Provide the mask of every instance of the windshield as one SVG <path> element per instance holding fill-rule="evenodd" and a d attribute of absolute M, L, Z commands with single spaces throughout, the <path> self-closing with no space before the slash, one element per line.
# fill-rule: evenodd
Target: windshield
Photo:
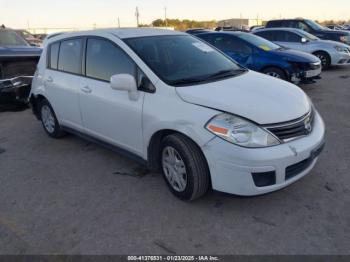
<path fill-rule="evenodd" d="M 252 34 L 246 33 L 240 33 L 242 34 L 237 34 L 238 37 L 244 40 L 257 47 L 266 51 L 276 50 L 281 49 L 281 46 L 275 44 L 263 38 Z"/>
<path fill-rule="evenodd" d="M 307 32 L 302 30 L 298 30 L 299 34 L 303 37 L 309 40 L 313 41 L 320 40 L 319 38 Z"/>
<path fill-rule="evenodd" d="M 16 32 L 8 30 L 0 30 L 0 46 L 28 46 L 27 42 L 19 36 Z"/>
<path fill-rule="evenodd" d="M 170 36 L 159 36 L 132 38 L 124 40 L 138 55 L 155 73 L 161 79 L 168 84 L 176 86 L 199 83 L 226 77 L 231 77 L 246 70 L 237 65 L 235 62 L 207 44 L 191 36 L 183 35 L 174 35 Z"/>
<path fill-rule="evenodd" d="M 311 20 L 305 20 L 305 21 L 312 29 L 317 30 L 330 30 L 327 28 L 322 26 L 315 22 Z"/>

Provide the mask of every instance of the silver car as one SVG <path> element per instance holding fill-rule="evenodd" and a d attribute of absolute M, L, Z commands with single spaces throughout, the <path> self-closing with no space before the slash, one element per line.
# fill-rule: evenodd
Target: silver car
<path fill-rule="evenodd" d="M 289 28 L 268 28 L 266 29 L 257 30 L 254 34 L 264 38 L 284 47 L 298 50 L 313 54 L 318 57 L 319 57 L 322 62 L 322 67 L 327 68 L 331 66 L 342 65 L 350 65 L 350 46 L 348 45 L 333 41 L 327 40 L 322 40 L 317 37 L 299 29 Z"/>

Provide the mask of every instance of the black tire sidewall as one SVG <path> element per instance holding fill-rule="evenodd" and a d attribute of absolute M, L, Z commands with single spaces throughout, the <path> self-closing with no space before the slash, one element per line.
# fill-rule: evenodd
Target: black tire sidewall
<path fill-rule="evenodd" d="M 58 138 L 62 136 L 62 132 L 59 124 L 55 113 L 52 107 L 49 102 L 45 99 L 44 99 L 40 101 L 39 111 L 40 117 L 41 119 L 42 117 L 42 107 L 44 106 L 48 106 L 54 118 L 55 123 L 54 132 L 50 133 L 46 128 L 43 122 L 42 120 L 41 122 L 43 127 L 45 131 L 50 137 L 54 138 Z"/>
<path fill-rule="evenodd" d="M 322 59 L 321 61 L 322 69 L 328 69 L 330 67 L 331 63 L 331 59 L 329 55 L 325 52 L 317 52 L 313 54 L 318 57 L 321 56 L 325 57 L 325 58 L 327 61 L 325 65 L 322 64 Z"/>
<path fill-rule="evenodd" d="M 189 201 L 198 198 L 193 196 L 194 192 L 194 186 L 195 180 L 194 173 L 196 169 L 194 165 L 206 165 L 206 163 L 196 163 L 192 155 L 190 150 L 184 144 L 191 143 L 187 140 L 182 140 L 180 143 L 178 137 L 174 137 L 170 135 L 163 140 L 161 145 L 160 156 L 160 164 L 163 177 L 170 190 L 175 196 L 184 201 Z M 164 173 L 163 169 L 162 158 L 163 151 L 167 146 L 173 147 L 178 153 L 181 157 L 184 162 L 186 170 L 187 178 L 187 182 L 185 190 L 181 192 L 176 191 L 170 184 Z M 199 174 L 202 175 L 208 175 L 206 174 Z M 201 178 L 196 177 L 200 180 Z"/>

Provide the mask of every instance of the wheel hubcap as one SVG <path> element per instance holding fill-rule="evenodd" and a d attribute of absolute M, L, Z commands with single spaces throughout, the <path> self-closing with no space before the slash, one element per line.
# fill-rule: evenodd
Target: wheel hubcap
<path fill-rule="evenodd" d="M 317 56 L 321 61 L 323 67 L 327 65 L 327 59 L 324 55 L 318 54 Z"/>
<path fill-rule="evenodd" d="M 44 105 L 41 109 L 41 118 L 45 128 L 49 133 L 53 133 L 55 129 L 55 120 L 51 110 L 47 105 Z"/>
<path fill-rule="evenodd" d="M 266 72 L 267 75 L 277 78 L 281 79 L 281 77 L 278 73 L 274 72 Z"/>
<path fill-rule="evenodd" d="M 185 164 L 183 160 L 177 151 L 172 147 L 165 147 L 162 153 L 162 163 L 163 171 L 167 180 L 174 190 L 178 192 L 182 192 L 186 189 L 187 181 L 187 174 Z"/>

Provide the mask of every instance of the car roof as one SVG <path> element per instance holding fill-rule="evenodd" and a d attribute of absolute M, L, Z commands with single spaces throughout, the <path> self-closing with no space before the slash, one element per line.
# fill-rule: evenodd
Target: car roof
<path fill-rule="evenodd" d="M 61 39 L 72 37 L 93 35 L 108 34 L 113 35 L 121 39 L 132 38 L 152 36 L 173 35 L 186 35 L 188 34 L 177 31 L 163 29 L 149 28 L 111 28 L 107 29 L 101 29 L 82 31 L 66 33 L 57 33 L 49 35 L 48 39 L 54 38 Z"/>
<path fill-rule="evenodd" d="M 276 19 L 268 21 L 268 22 L 281 21 L 303 21 L 308 19 L 300 18 L 291 18 L 289 19 Z"/>
<path fill-rule="evenodd" d="M 282 31 L 297 32 L 295 33 L 299 32 L 303 32 L 303 30 L 296 28 L 291 28 L 279 27 L 276 27 L 272 28 L 266 28 L 258 30 L 253 32 L 254 34 L 256 33 L 270 31 Z"/>

